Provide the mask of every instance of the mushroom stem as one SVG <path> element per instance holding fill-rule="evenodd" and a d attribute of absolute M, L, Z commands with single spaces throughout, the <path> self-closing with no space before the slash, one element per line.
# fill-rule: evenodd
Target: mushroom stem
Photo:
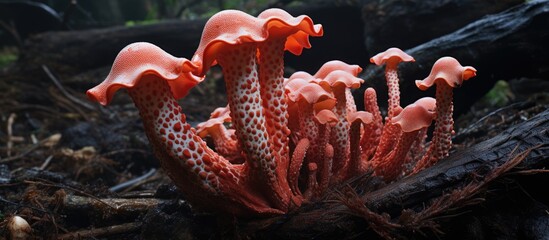
<path fill-rule="evenodd" d="M 278 166 L 271 146 L 269 140 L 269 135 L 266 128 L 266 120 L 263 108 L 257 70 L 256 49 L 256 44 L 250 43 L 245 43 L 236 48 L 227 49 L 218 55 L 218 61 L 222 68 L 226 83 L 227 95 L 232 119 L 236 132 L 237 137 L 240 141 L 242 149 L 246 153 L 253 176 L 251 177 L 267 186 L 265 192 L 276 207 L 283 211 L 287 211 L 289 203 L 291 191 L 287 182 L 286 173 L 288 172 L 277 170 Z"/>
<path fill-rule="evenodd" d="M 228 160 L 233 163 L 240 163 L 242 159 L 241 153 L 241 149 L 237 141 L 233 137 L 235 136 L 230 131 L 226 129 L 226 127 L 222 125 L 214 126 L 218 129 L 210 133 L 217 153 L 224 157 Z"/>
<path fill-rule="evenodd" d="M 364 130 L 361 138 L 360 145 L 362 149 L 361 156 L 361 160 L 364 161 L 370 160 L 372 158 L 381 137 L 383 128 L 383 119 L 380 112 L 377 102 L 377 96 L 375 91 L 372 87 L 365 90 L 364 97 L 364 105 L 366 111 L 372 113 L 373 117 L 372 123 L 367 125 Z"/>
<path fill-rule="evenodd" d="M 453 123 L 454 125 L 453 116 L 453 88 L 445 84 L 441 83 L 436 85 L 436 113 L 435 126 L 430 146 L 427 152 L 414 168 L 413 172 L 416 173 L 421 170 L 431 166 L 439 160 L 447 156 L 451 147 L 452 142 L 451 140 L 453 133 Z"/>
<path fill-rule="evenodd" d="M 386 65 L 385 72 L 386 81 L 388 89 L 388 120 L 395 116 L 395 109 L 400 106 L 400 98 L 399 81 L 397 69 L 398 62 L 388 61 Z"/>
<path fill-rule="evenodd" d="M 173 96 L 166 81 L 157 76 L 147 75 L 141 79 L 137 85 L 128 90 L 143 120 L 146 134 L 153 148 L 156 157 L 167 174 L 185 194 L 190 202 L 199 206 L 206 206 L 210 209 L 223 210 L 232 214 L 269 213 L 281 213 L 281 211 L 270 207 L 268 202 L 257 194 L 258 190 L 251 187 L 249 179 L 243 178 L 247 165 L 233 165 L 209 148 L 206 144 L 195 132 L 187 122 L 181 108 Z M 219 203 L 230 205 L 230 207 L 225 206 Z"/>
<path fill-rule="evenodd" d="M 333 92 L 334 96 L 337 100 L 336 104 L 334 108 L 334 112 L 338 118 L 338 122 L 334 126 L 332 129 L 330 139 L 330 143 L 334 148 L 334 156 L 332 170 L 335 173 L 337 173 L 344 168 L 347 163 L 349 155 L 350 148 L 349 141 L 349 133 L 350 125 L 347 119 L 347 105 L 346 88 L 343 86 L 338 86 L 333 88 Z"/>
<path fill-rule="evenodd" d="M 376 166 L 376 175 L 383 176 L 384 180 L 388 182 L 394 180 L 404 173 L 404 164 L 406 160 L 406 156 L 413 144 L 418 138 L 417 138 L 419 130 L 411 132 L 404 132 L 401 136 L 399 141 L 394 150 L 389 153 L 389 154 L 383 162 L 384 164 Z"/>
<path fill-rule="evenodd" d="M 362 172 L 361 166 L 360 155 L 360 133 L 362 122 L 358 121 L 353 121 L 350 127 L 350 158 L 349 163 L 347 168 L 346 178 L 353 177 L 351 176 L 356 176 Z"/>
<path fill-rule="evenodd" d="M 288 171 L 288 180 L 290 187 L 296 196 L 302 195 L 299 188 L 298 183 L 299 173 L 305 156 L 310 145 L 310 141 L 306 138 L 302 138 L 297 144 L 293 152 L 290 164 Z"/>
<path fill-rule="evenodd" d="M 279 169 L 287 169 L 289 162 L 289 149 L 288 145 L 290 132 L 288 128 L 288 108 L 284 94 L 284 79 L 283 75 L 284 65 L 284 49 L 286 38 L 270 38 L 263 42 L 258 44 L 259 50 L 259 70 L 260 92 L 262 97 L 265 115 L 267 129 L 271 144 L 274 148 L 275 159 L 280 166 Z"/>

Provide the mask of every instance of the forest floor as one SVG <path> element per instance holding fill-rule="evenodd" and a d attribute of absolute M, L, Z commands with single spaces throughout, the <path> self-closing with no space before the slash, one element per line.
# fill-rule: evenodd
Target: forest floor
<path fill-rule="evenodd" d="M 118 94 L 112 104 L 106 108 L 93 104 L 86 99 L 84 92 L 88 86 L 80 81 L 61 81 L 43 68 L 51 82 L 42 83 L 0 81 L 0 90 L 3 94 L 0 104 L 1 113 L 0 184 L 0 217 L 6 225 L 11 216 L 17 215 L 27 219 L 33 230 L 31 235 L 41 238 L 103 237 L 109 239 L 130 239 L 138 237 L 166 236 L 158 231 L 167 231 L 185 238 L 209 238 L 213 236 L 224 236 L 227 226 L 212 215 L 192 215 L 182 196 L 158 166 L 147 143 L 136 109 L 125 94 Z M 484 98 L 472 107 L 470 111 L 457 119 L 455 149 L 459 150 L 494 136 L 510 126 L 522 122 L 547 109 L 549 105 L 549 92 L 542 87 L 520 88 L 527 79 L 508 83 L 502 81 Z M 219 74 L 215 73 L 218 78 L 207 85 L 196 88 L 181 104 L 190 121 L 195 124 L 206 119 L 214 108 L 225 105 L 224 88 Z M 197 231 L 193 225 L 204 222 L 212 224 L 203 232 Z M 185 228 L 176 230 L 175 226 L 182 224 L 181 219 L 192 219 Z M 174 218 L 180 219 L 174 227 L 162 226 Z M 440 232 L 454 232 L 451 225 L 447 225 Z M 7 228 L 1 227 L 0 236 L 8 237 Z M 446 219 L 441 222 L 451 223 L 452 219 Z M 105 70 L 97 76 L 107 74 Z M 324 201 L 334 201 L 332 197 Z M 165 210 L 172 214 L 166 216 Z"/>

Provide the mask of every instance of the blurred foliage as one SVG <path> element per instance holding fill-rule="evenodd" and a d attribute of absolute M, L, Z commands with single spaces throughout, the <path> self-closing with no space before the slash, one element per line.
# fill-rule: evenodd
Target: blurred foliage
<path fill-rule="evenodd" d="M 489 106 L 497 107 L 501 107 L 506 105 L 512 100 L 515 98 L 510 88 L 509 83 L 503 80 L 498 80 L 500 81 L 497 81 L 493 88 L 481 99 L 481 102 Z"/>
<path fill-rule="evenodd" d="M 18 57 L 17 49 L 14 47 L 2 47 L 4 48 L 0 48 L 0 68 L 4 67 L 16 61 Z"/>

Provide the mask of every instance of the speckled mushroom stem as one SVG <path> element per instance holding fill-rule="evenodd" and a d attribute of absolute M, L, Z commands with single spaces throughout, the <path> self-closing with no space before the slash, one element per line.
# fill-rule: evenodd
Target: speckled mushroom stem
<path fill-rule="evenodd" d="M 401 133 L 399 125 L 388 123 L 385 125 L 384 130 L 377 147 L 372 161 L 375 167 L 386 164 L 386 157 L 394 147 Z"/>
<path fill-rule="evenodd" d="M 396 115 L 395 109 L 400 106 L 400 98 L 399 81 L 397 68 L 398 62 L 388 61 L 386 64 L 385 73 L 386 81 L 388 89 L 388 114 L 387 116 L 389 120 Z"/>
<path fill-rule="evenodd" d="M 242 162 L 241 149 L 239 145 L 237 140 L 233 138 L 234 134 L 227 130 L 225 126 L 219 125 L 215 127 L 218 128 L 218 131 L 213 131 L 210 133 L 215 147 L 215 151 L 222 156 L 231 162 Z"/>
<path fill-rule="evenodd" d="M 274 153 L 281 170 L 288 168 L 289 162 L 289 137 L 290 131 L 288 127 L 288 108 L 284 94 L 284 88 L 283 84 L 284 80 L 283 74 L 284 68 L 284 46 L 286 38 L 270 38 L 263 42 L 258 44 L 259 52 L 259 79 L 261 87 L 260 90 L 263 102 L 265 114 L 267 130 L 269 134 L 271 144 L 274 146 Z"/>
<path fill-rule="evenodd" d="M 306 159 L 310 162 L 314 162 L 318 165 L 319 153 L 315 150 L 318 150 L 319 141 L 319 128 L 318 124 L 314 120 L 314 112 L 312 104 L 309 103 L 304 100 L 301 100 L 298 102 L 300 109 L 298 113 L 300 128 L 300 134 L 303 138 L 307 138 L 311 143 L 311 147 L 309 147 L 313 150 L 308 152 Z"/>
<path fill-rule="evenodd" d="M 206 143 L 199 137 L 187 122 L 181 108 L 174 98 L 166 81 L 150 74 L 144 77 L 137 86 L 128 90 L 142 118 L 147 136 L 154 150 L 156 156 L 167 174 L 184 193 L 190 202 L 199 206 L 206 206 L 210 209 L 216 209 L 239 215 L 254 213 L 281 213 L 281 211 L 270 207 L 269 202 L 261 197 L 258 190 L 251 186 L 249 181 L 242 172 L 247 167 L 244 165 L 234 166 L 225 159 L 207 147 Z M 218 203 L 223 203 L 231 206 L 222 206 Z"/>
<path fill-rule="evenodd" d="M 418 133 L 420 130 L 416 131 L 410 132 L 404 132 L 401 136 L 394 150 L 393 149 L 382 163 L 384 163 L 375 167 L 376 175 L 383 177 L 385 181 L 392 181 L 394 180 L 404 173 L 404 165 L 406 158 L 407 154 L 412 146 L 412 145 L 417 139 Z"/>
<path fill-rule="evenodd" d="M 350 147 L 349 142 L 349 133 L 350 125 L 347 119 L 347 104 L 345 91 L 345 87 L 334 87 L 332 91 L 337 101 L 333 111 L 338 118 L 338 122 L 332 127 L 330 139 L 330 143 L 334 148 L 334 157 L 333 161 L 332 172 L 337 173 L 346 165 L 349 158 Z"/>
<path fill-rule="evenodd" d="M 240 141 L 242 149 L 246 154 L 255 179 L 266 186 L 265 192 L 276 208 L 285 211 L 288 209 L 291 192 L 286 178 L 287 168 L 284 171 L 277 171 L 278 165 L 275 159 L 272 147 L 269 140 L 269 135 L 266 128 L 266 120 L 263 108 L 257 71 L 256 44 L 250 43 L 242 45 L 238 48 L 225 50 L 218 57 L 218 61 L 222 68 L 226 83 L 227 95 L 231 113 L 231 117 L 235 128 L 237 137 Z M 278 175 L 283 172 L 283 176 Z"/>
<path fill-rule="evenodd" d="M 358 121 L 353 121 L 350 127 L 350 158 L 347 168 L 346 166 L 347 172 L 345 178 L 350 178 L 348 177 L 356 176 L 362 172 L 361 166 L 360 155 L 360 133 L 362 122 Z"/>
<path fill-rule="evenodd" d="M 306 138 L 302 138 L 297 144 L 293 152 L 288 171 L 288 182 L 295 196 L 302 195 L 298 185 L 298 180 L 301 167 L 306 154 L 308 149 L 310 145 L 310 141 Z"/>
<path fill-rule="evenodd" d="M 366 126 L 361 137 L 360 145 L 362 150 L 361 155 L 361 161 L 366 161 L 372 158 L 381 137 L 383 128 L 383 119 L 377 103 L 377 96 L 375 90 L 372 88 L 366 88 L 364 95 L 364 105 L 366 111 L 372 113 L 373 117 L 372 123 Z"/>
<path fill-rule="evenodd" d="M 453 127 L 454 123 L 453 118 L 453 88 L 445 84 L 436 84 L 436 113 L 435 126 L 430 146 L 427 152 L 421 160 L 415 165 L 413 172 L 416 173 L 423 169 L 429 167 L 441 159 L 447 156 L 451 147 L 452 143 L 451 139 L 453 134 Z"/>

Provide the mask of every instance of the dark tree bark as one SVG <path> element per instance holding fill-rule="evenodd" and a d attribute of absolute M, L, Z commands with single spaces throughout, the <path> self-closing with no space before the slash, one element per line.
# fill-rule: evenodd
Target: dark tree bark
<path fill-rule="evenodd" d="M 413 80 L 426 78 L 433 64 L 438 58 L 445 56 L 453 56 L 464 65 L 474 66 L 478 71 L 476 77 L 464 83 L 460 89 L 455 89 L 455 111 L 459 113 L 463 112 L 487 92 L 497 80 L 503 79 L 508 80 L 519 77 L 549 78 L 549 69 L 546 65 L 549 49 L 547 45 L 549 38 L 549 1 L 531 1 L 510 9 L 501 13 L 487 16 L 470 24 L 459 30 L 435 39 L 405 51 L 416 59 L 416 63 L 407 63 L 399 65 L 401 80 L 401 98 L 403 107 L 423 96 L 434 96 L 434 89 L 424 92 L 417 89 Z M 364 72 L 365 86 L 372 86 L 377 90 L 380 104 L 384 104 L 387 98 L 386 94 L 378 94 L 386 92 L 386 85 L 384 79 L 382 67 L 370 66 Z"/>
<path fill-rule="evenodd" d="M 20 60 L 21 69 L 40 67 L 42 64 L 46 64 L 55 71 L 69 75 L 92 69 L 110 65 L 120 50 L 130 43 L 143 41 L 154 43 L 174 55 L 190 58 L 194 53 L 199 41 L 206 20 L 198 20 L 194 21 L 170 21 L 158 24 L 129 27 L 117 27 L 100 29 L 64 32 L 51 32 L 35 36 L 26 42 L 24 54 Z"/>
<path fill-rule="evenodd" d="M 486 15 L 499 12 L 524 2 L 523 0 L 486 1 L 466 0 L 439 0 L 429 1 L 391 0 L 387 1 L 369 0 L 362 0 L 363 5 L 362 12 L 364 23 L 365 45 L 369 55 L 372 56 L 391 47 L 397 47 L 404 49 L 413 47 L 435 38 L 455 31 L 469 23 Z"/>
<path fill-rule="evenodd" d="M 483 180 L 487 175 L 522 153 L 530 151 L 517 167 L 521 170 L 541 169 L 549 167 L 549 109 L 520 124 L 511 127 L 494 137 L 466 149 L 454 153 L 437 164 L 415 175 L 407 177 L 392 183 L 377 190 L 361 194 L 363 201 L 369 209 L 378 213 L 389 213 L 394 218 L 398 218 L 404 209 L 412 209 L 416 211 L 420 211 L 442 195 L 461 188 L 474 181 Z M 265 235 L 272 239 L 297 237 L 316 237 L 324 239 L 337 236 L 353 238 L 349 234 L 363 233 L 368 230 L 362 223 L 358 223 L 356 218 L 352 218 L 349 210 L 339 202 L 328 202 L 303 207 L 299 212 L 280 218 L 267 220 L 264 224 L 269 226 L 265 231 Z M 254 223 L 254 228 L 261 224 Z"/>

